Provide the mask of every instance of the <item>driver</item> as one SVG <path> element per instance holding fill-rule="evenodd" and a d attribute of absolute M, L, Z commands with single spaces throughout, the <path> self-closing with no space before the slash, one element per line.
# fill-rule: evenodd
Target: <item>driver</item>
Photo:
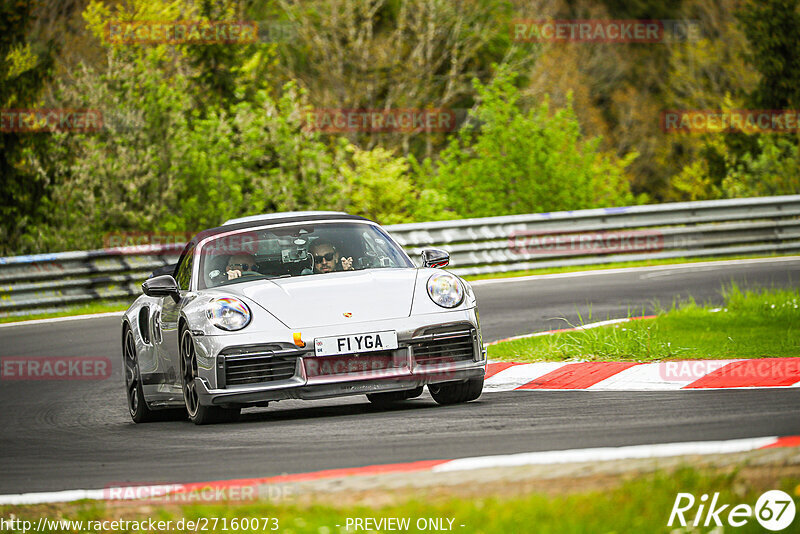
<path fill-rule="evenodd" d="M 339 253 L 331 243 L 326 241 L 317 241 L 310 247 L 310 251 L 313 256 L 314 262 L 314 273 L 326 273 L 334 271 L 354 270 L 352 266 L 353 261 L 352 257 L 341 258 Z"/>
<path fill-rule="evenodd" d="M 229 257 L 225 270 L 229 281 L 230 280 L 241 277 L 243 272 L 254 272 L 258 273 L 258 266 L 255 257 L 251 254 L 237 254 Z"/>
<path fill-rule="evenodd" d="M 208 274 L 214 285 L 222 283 L 224 281 L 233 280 L 240 277 L 247 272 L 253 272 L 259 274 L 256 259 L 252 254 L 243 253 L 230 256 L 227 261 L 224 272 L 220 272 L 219 270 L 215 270 Z"/>

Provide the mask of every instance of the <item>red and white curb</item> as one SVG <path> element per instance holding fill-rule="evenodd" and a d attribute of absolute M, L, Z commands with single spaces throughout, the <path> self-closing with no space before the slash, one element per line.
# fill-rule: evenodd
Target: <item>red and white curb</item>
<path fill-rule="evenodd" d="M 733 388 L 800 387 L 800 358 L 788 358 L 734 359 L 728 360 L 680 360 L 649 363 L 623 362 L 541 362 L 529 363 L 507 362 L 490 362 L 487 367 L 484 390 L 488 392 L 519 390 L 669 391 L 683 389 L 714 389 Z M 551 335 L 564 332 L 579 331 L 657 317 L 650 315 L 617 319 L 592 323 L 576 327 L 525 334 L 490 342 L 487 346 L 519 339 Z"/>
<path fill-rule="evenodd" d="M 734 360 L 681 360 L 652 363 L 620 362 L 538 362 L 534 363 L 490 362 L 487 367 L 484 391 L 491 392 L 518 390 L 580 390 L 603 391 L 659 391 L 740 388 L 800 388 L 800 357 L 789 358 L 738 359 Z"/>
<path fill-rule="evenodd" d="M 56 492 L 30 493 L 0 496 L 0 505 L 26 505 L 75 501 L 84 499 L 109 501 L 136 500 L 141 499 L 143 495 L 150 499 L 160 496 L 175 495 L 200 491 L 216 491 L 248 487 L 269 486 L 320 480 L 340 479 L 356 476 L 377 476 L 387 474 L 418 472 L 441 473 L 491 468 L 512 467 L 634 459 L 661 458 L 691 455 L 705 455 L 739 453 L 763 449 L 786 447 L 800 447 L 800 436 L 774 436 L 718 441 L 685 442 L 647 445 L 561 450 L 443 460 L 420 461 L 408 463 L 377 465 L 257 478 L 237 479 L 209 482 L 147 486 L 111 487 L 103 489 L 85 490 L 81 489 Z"/>

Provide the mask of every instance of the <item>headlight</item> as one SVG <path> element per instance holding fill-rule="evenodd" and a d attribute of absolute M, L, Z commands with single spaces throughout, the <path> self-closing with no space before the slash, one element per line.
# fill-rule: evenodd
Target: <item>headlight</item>
<path fill-rule="evenodd" d="M 437 305 L 447 308 L 452 308 L 457 306 L 463 301 L 464 293 L 462 286 L 457 277 L 449 273 L 438 273 L 431 276 L 427 283 L 427 290 L 430 297 Z"/>
<path fill-rule="evenodd" d="M 251 312 L 247 305 L 242 301 L 236 298 L 230 297 L 215 298 L 207 305 L 206 314 L 208 319 L 214 326 L 227 331 L 234 331 L 242 329 L 249 324 L 251 317 Z"/>

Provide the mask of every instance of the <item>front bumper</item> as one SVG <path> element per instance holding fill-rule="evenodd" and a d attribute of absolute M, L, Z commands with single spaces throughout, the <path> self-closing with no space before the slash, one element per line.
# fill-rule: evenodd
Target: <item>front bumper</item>
<path fill-rule="evenodd" d="M 433 383 L 460 381 L 485 376 L 486 359 L 476 315 L 473 310 L 438 314 L 440 321 L 430 321 L 434 317 L 409 318 L 397 328 L 399 348 L 381 355 L 393 362 L 387 368 L 315 375 L 308 370 L 318 368 L 322 359 L 314 355 L 312 348 L 312 333 L 308 338 L 307 347 L 303 349 L 284 343 L 269 343 L 275 359 L 265 356 L 263 350 L 233 350 L 243 347 L 236 341 L 253 341 L 252 337 L 246 340 L 226 338 L 230 342 L 218 347 L 218 341 L 202 336 L 195 338 L 199 354 L 205 353 L 209 364 L 195 381 L 200 403 L 209 406 L 252 405 L 263 402 L 290 399 L 318 399 L 372 393 L 406 390 Z M 238 369 L 252 369 L 256 365 L 241 366 L 241 357 L 256 358 L 260 362 L 282 360 L 275 368 L 283 368 L 282 375 L 254 383 L 233 383 L 232 376 L 245 374 Z M 386 330 L 387 324 L 356 324 L 340 335 L 358 332 Z M 257 355 L 250 354 L 230 356 L 231 352 L 237 353 L 257 352 Z M 376 353 L 364 353 L 357 358 L 368 358 Z M 230 358 L 235 359 L 237 367 L 232 366 Z M 331 332 L 326 329 L 321 335 L 327 335 Z"/>
<path fill-rule="evenodd" d="M 471 378 L 482 378 L 485 373 L 485 364 L 446 371 L 441 370 L 421 374 L 401 373 L 379 377 L 373 376 L 360 378 L 355 376 L 339 377 L 324 382 L 320 381 L 311 384 L 305 383 L 301 380 L 291 384 L 275 384 L 265 387 L 254 387 L 219 390 L 209 389 L 204 379 L 197 379 L 197 390 L 201 404 L 218 406 L 233 405 L 253 405 L 263 402 L 290 399 L 318 399 L 411 389 L 428 384 L 449 381 L 461 381 Z"/>

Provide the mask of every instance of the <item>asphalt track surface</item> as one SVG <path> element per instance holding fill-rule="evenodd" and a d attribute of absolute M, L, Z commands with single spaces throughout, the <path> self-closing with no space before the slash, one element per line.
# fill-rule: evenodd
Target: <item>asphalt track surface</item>
<path fill-rule="evenodd" d="M 240 423 L 201 427 L 182 421 L 133 425 L 126 410 L 119 344 L 119 317 L 105 318 L 0 328 L 0 356 L 110 356 L 114 366 L 111 379 L 99 381 L 1 381 L 0 386 L 0 488 L 2 494 L 82 488 L 90 489 L 130 482 L 145 483 L 191 482 L 256 477 L 376 464 L 563 449 L 800 434 L 800 389 L 650 392 L 642 393 L 574 391 L 485 393 L 477 402 L 440 408 L 427 395 L 388 410 L 372 406 L 363 396 L 317 402 L 283 401 L 267 408 L 244 411 Z M 639 313 L 692 295 L 699 302 L 721 303 L 720 287 L 733 281 L 745 288 L 796 286 L 800 280 L 800 258 L 789 261 L 681 268 L 667 267 L 639 271 L 487 283 L 475 285 L 485 341 L 563 326 L 581 316 L 595 320 L 626 316 L 629 310 Z"/>

